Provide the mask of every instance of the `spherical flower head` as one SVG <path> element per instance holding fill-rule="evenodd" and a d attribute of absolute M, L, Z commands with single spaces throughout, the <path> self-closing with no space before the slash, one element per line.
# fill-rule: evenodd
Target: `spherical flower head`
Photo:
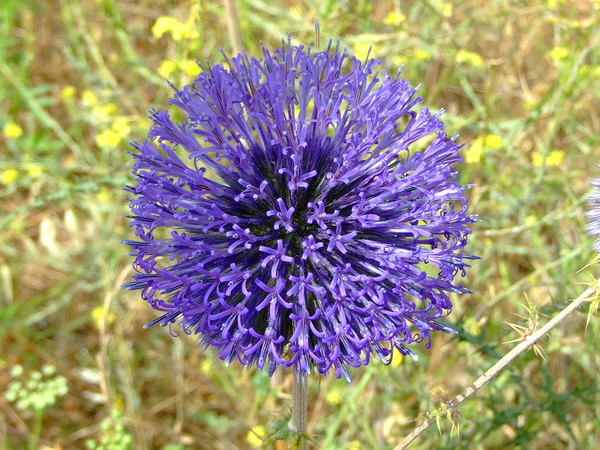
<path fill-rule="evenodd" d="M 595 244 L 595 250 L 600 253 L 600 177 L 591 181 L 594 188 L 589 198 L 591 209 L 587 213 L 588 222 L 587 227 L 588 233 L 596 239 Z"/>
<path fill-rule="evenodd" d="M 153 111 L 149 140 L 138 144 L 134 169 L 137 184 L 127 188 L 136 196 L 131 200 L 132 222 L 138 240 L 126 242 L 134 248 L 136 274 L 127 287 L 142 290 L 142 297 L 164 315 L 149 324 L 167 325 L 178 321 L 185 332 L 199 335 L 202 346 L 215 348 L 221 360 L 268 369 L 270 374 L 283 365 L 308 374 L 312 368 L 323 374 L 331 370 L 349 379 L 348 366 L 368 365 L 373 353 L 389 364 L 395 347 L 403 355 L 414 355 L 407 345 L 424 340 L 429 344 L 432 330 L 453 331 L 438 321 L 452 310 L 448 294 L 469 292 L 453 281 L 458 273 L 464 274 L 470 256 L 462 253 L 473 217 L 467 215 L 467 202 L 452 164 L 460 162 L 457 143 L 443 132 L 444 124 L 426 108 L 413 109 L 421 99 L 407 81 L 375 70 L 379 61 L 360 61 L 335 47 L 320 51 L 287 45 L 256 60 L 244 54 L 201 72 L 192 84 L 176 90 L 170 105 L 180 108 L 186 120 L 177 121 L 166 111 Z"/>

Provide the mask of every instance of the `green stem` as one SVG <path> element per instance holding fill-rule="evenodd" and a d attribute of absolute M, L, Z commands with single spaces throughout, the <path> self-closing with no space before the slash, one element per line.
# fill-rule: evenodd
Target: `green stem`
<path fill-rule="evenodd" d="M 299 436 L 298 447 L 300 449 L 307 449 L 307 444 L 305 436 L 307 431 L 307 374 L 297 368 L 293 368 L 294 374 L 293 399 L 292 414 L 290 426 Z"/>
<path fill-rule="evenodd" d="M 29 447 L 30 450 L 35 450 L 38 448 L 38 444 L 41 432 L 42 423 L 43 419 L 43 409 L 35 409 L 35 420 Z"/>

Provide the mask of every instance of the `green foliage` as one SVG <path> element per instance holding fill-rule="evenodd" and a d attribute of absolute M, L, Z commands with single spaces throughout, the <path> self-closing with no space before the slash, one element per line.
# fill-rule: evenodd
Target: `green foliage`
<path fill-rule="evenodd" d="M 56 369 L 54 365 L 46 365 L 42 367 L 41 371 L 31 371 L 26 380 L 24 368 L 20 365 L 14 365 L 11 369 L 10 373 L 12 380 L 8 385 L 4 398 L 9 402 L 14 404 L 17 410 L 26 415 L 34 416 L 34 425 L 29 442 L 28 449 L 36 449 L 41 435 L 44 412 L 49 408 L 55 405 L 59 399 L 65 396 L 68 392 L 68 386 L 67 379 L 60 375 L 55 375 Z"/>
<path fill-rule="evenodd" d="M 590 300 L 591 310 L 577 312 L 539 344 L 546 362 L 532 351 L 522 354 L 509 369 L 460 407 L 460 416 L 443 408 L 446 401 L 466 387 L 525 335 L 552 317 L 599 275 L 597 263 L 580 272 L 593 258 L 592 242 L 585 234 L 586 193 L 599 161 L 600 35 L 599 1 L 527 0 L 396 1 L 310 0 L 297 1 L 237 0 L 242 33 L 249 54 L 256 55 L 261 41 L 272 48 L 290 33 L 294 44 L 314 42 L 314 21 L 320 22 L 322 48 L 332 38 L 361 57 L 369 50 L 391 72 L 404 65 L 403 76 L 418 85 L 427 107 L 447 109 L 444 118 L 450 135 L 460 133 L 465 163 L 460 167 L 462 182 L 476 185 L 468 192 L 472 212 L 481 216 L 469 243 L 471 253 L 479 255 L 463 284 L 475 293 L 454 299 L 455 311 L 446 319 L 460 331 L 457 336 L 436 335 L 431 349 L 418 348 L 419 362 L 397 359 L 390 368 L 375 362 L 352 371 L 352 384 L 332 378 L 310 380 L 309 438 L 324 449 L 392 448 L 432 411 L 437 416 L 441 434 L 430 428 L 414 448 L 596 448 L 600 439 L 600 418 L 597 378 L 600 350 L 597 296 Z M 197 349 L 195 338 L 180 337 L 177 346 L 165 329 L 142 329 L 142 325 L 156 316 L 135 294 L 119 288 L 131 276 L 130 259 L 120 240 L 131 237 L 127 224 L 127 202 L 122 188 L 130 179 L 129 141 L 143 139 L 148 130 L 147 110 L 165 107 L 170 92 L 165 76 L 178 86 L 190 81 L 198 69 L 194 61 L 222 63 L 221 47 L 230 52 L 222 0 L 181 2 L 94 0 L 52 2 L 0 1 L 0 349 L 0 368 L 12 368 L 12 377 L 0 380 L 8 405 L 0 439 L 9 448 L 54 444 L 68 448 L 140 448 L 248 448 L 248 431 L 264 425 L 263 446 L 285 435 L 292 374 L 268 376 L 222 365 L 209 353 Z M 60 375 L 35 370 L 52 361 Z M 107 411 L 122 411 L 100 421 Z"/>
<path fill-rule="evenodd" d="M 44 366 L 41 371 L 31 371 L 27 380 L 23 380 L 24 371 L 23 367 L 19 365 L 15 365 L 10 372 L 13 379 L 9 384 L 4 396 L 7 401 L 15 404 L 16 408 L 22 412 L 35 412 L 42 411 L 54 405 L 58 399 L 64 396 L 68 393 L 67 379 L 61 375 L 53 376 L 56 370 L 54 366 L 48 365 Z"/>
<path fill-rule="evenodd" d="M 111 416 L 103 420 L 101 424 L 101 432 L 102 436 L 100 441 L 90 439 L 86 441 L 86 447 L 90 450 L 128 450 L 133 449 L 133 437 L 128 431 L 123 415 L 120 411 L 113 411 Z"/>

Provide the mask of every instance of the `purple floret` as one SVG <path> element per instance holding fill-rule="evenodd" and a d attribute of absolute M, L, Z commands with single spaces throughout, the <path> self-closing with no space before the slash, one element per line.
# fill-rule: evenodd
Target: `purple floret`
<path fill-rule="evenodd" d="M 589 198 L 590 205 L 592 209 L 586 213 L 588 220 L 587 229 L 589 234 L 595 238 L 595 250 L 600 253 L 600 178 L 596 178 L 591 182 L 594 188 Z"/>
<path fill-rule="evenodd" d="M 429 346 L 431 330 L 453 331 L 437 321 L 451 312 L 449 293 L 468 293 L 462 285 L 453 283 L 458 272 L 464 276 L 469 255 L 463 253 L 474 217 L 467 215 L 467 202 L 452 164 L 461 162 L 456 142 L 445 134 L 439 113 L 431 114 L 427 108 L 413 109 L 421 100 L 407 81 L 375 71 L 379 61 L 361 62 L 336 48 L 320 51 L 287 45 L 272 53 L 265 49 L 261 60 L 242 55 L 202 71 L 192 84 L 176 90 L 170 104 L 182 109 L 185 121 L 174 120 L 167 111 L 153 111 L 149 140 L 136 144 L 135 185 L 126 188 L 136 196 L 131 200 L 132 222 L 138 240 L 126 242 L 134 248 L 136 273 L 127 288 L 142 290 L 142 297 L 164 315 L 150 323 L 166 325 L 179 321 L 185 333 L 199 334 L 202 345 L 214 348 L 222 360 L 274 371 L 280 366 L 292 366 L 302 372 L 335 370 L 337 376 L 349 377 L 348 368 L 368 364 L 373 352 L 388 364 L 395 348 L 402 354 L 417 358 L 407 345 L 425 340 Z"/>

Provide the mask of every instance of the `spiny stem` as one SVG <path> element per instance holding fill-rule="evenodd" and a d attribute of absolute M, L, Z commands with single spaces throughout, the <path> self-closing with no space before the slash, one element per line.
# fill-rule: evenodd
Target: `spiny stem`
<path fill-rule="evenodd" d="M 456 407 L 476 392 L 497 375 L 520 354 L 532 346 L 547 333 L 553 328 L 561 322 L 592 295 L 599 289 L 595 286 L 591 286 L 552 319 L 522 341 L 482 375 L 475 382 L 447 404 L 448 409 Z M 403 450 L 432 424 L 436 421 L 436 417 L 432 415 L 425 420 L 402 441 L 393 450 Z"/>
<path fill-rule="evenodd" d="M 303 371 L 297 368 L 293 369 L 294 374 L 293 397 L 292 415 L 290 422 L 290 428 L 294 430 L 300 437 L 298 449 L 306 449 L 307 447 L 306 439 L 301 435 L 305 435 L 307 430 L 307 374 Z"/>
<path fill-rule="evenodd" d="M 240 23 L 236 5 L 234 0 L 224 0 L 227 23 L 229 35 L 233 51 L 236 55 L 242 53 L 243 48 Z"/>

